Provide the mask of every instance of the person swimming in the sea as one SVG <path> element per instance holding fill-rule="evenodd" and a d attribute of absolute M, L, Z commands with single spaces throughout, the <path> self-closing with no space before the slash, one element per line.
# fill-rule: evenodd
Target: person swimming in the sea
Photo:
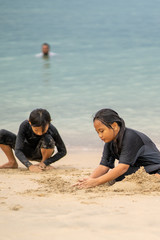
<path fill-rule="evenodd" d="M 93 120 L 94 126 L 101 140 L 105 142 L 102 158 L 100 164 L 93 172 L 88 178 L 84 179 L 78 181 L 74 186 L 78 186 L 78 188 L 86 188 L 93 187 L 112 181 L 112 180 L 119 181 L 123 180 L 126 175 L 129 175 L 135 172 L 143 165 L 148 174 L 154 174 L 160 178 L 160 152 L 150 138 L 144 134 L 138 131 L 125 127 L 125 123 L 123 119 L 118 115 L 118 113 L 111 109 L 102 109 L 96 113 Z M 116 158 L 119 162 L 117 166 L 115 166 L 115 162 Z"/>
<path fill-rule="evenodd" d="M 36 53 L 36 57 L 42 57 L 46 58 L 57 55 L 56 53 L 50 51 L 50 45 L 47 43 L 43 43 L 41 49 L 41 53 L 37 54 Z"/>
<path fill-rule="evenodd" d="M 0 168 L 18 168 L 18 164 L 15 157 L 13 153 L 13 148 L 15 151 L 15 155 L 30 171 L 35 172 L 39 172 L 43 170 L 49 169 L 50 164 L 55 162 L 66 155 L 66 148 L 62 139 L 57 130 L 51 123 L 51 117 L 48 111 L 44 109 L 39 108 L 34 110 L 30 113 L 29 119 L 22 122 L 19 128 L 18 134 L 17 136 L 13 133 L 4 129 L 0 130 L 0 147 L 7 157 L 9 161 L 1 166 Z M 40 162 L 38 164 L 32 165 L 31 160 Z M 55 148 L 56 147 L 57 151 L 54 155 Z"/>

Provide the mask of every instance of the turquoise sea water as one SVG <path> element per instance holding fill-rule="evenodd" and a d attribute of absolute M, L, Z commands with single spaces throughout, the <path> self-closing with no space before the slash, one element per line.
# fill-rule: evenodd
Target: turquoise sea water
<path fill-rule="evenodd" d="M 52 116 L 53 123 L 59 131 L 68 147 L 97 148 L 103 146 L 93 128 L 92 119 L 93 114 L 100 109 L 106 107 L 112 108 L 118 112 L 125 121 L 127 126 L 145 132 L 158 144 L 160 133 L 160 39 L 160 0 L 136 0 L 132 1 L 124 0 L 98 0 L 71 0 L 67 1 L 63 0 L 30 1 L 10 0 L 4 1 L 0 0 L 0 83 L 0 128 L 5 128 L 16 133 L 21 122 L 28 117 L 31 110 L 40 107 L 48 109 Z M 34 57 L 36 53 L 40 53 L 42 42 L 48 42 L 51 46 L 51 51 L 58 54 L 48 60 Z"/>

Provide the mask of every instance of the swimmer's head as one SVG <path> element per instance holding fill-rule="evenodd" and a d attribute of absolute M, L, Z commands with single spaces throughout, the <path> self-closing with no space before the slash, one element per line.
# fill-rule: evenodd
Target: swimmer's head
<path fill-rule="evenodd" d="M 50 48 L 49 44 L 45 43 L 43 43 L 42 48 L 42 52 L 44 56 L 48 56 Z"/>
<path fill-rule="evenodd" d="M 51 121 L 51 117 L 49 113 L 46 109 L 44 109 L 38 108 L 40 109 L 36 109 L 31 112 L 29 118 L 29 122 L 31 126 L 34 133 L 38 135 L 42 135 L 46 133 L 47 132 Z"/>

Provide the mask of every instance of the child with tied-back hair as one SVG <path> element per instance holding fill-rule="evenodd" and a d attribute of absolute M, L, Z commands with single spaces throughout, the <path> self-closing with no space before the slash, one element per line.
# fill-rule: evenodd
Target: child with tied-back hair
<path fill-rule="evenodd" d="M 29 119 L 22 122 L 19 128 L 18 134 L 17 136 L 13 133 L 4 129 L 0 130 L 0 147 L 8 158 L 8 162 L 0 167 L 1 168 L 19 168 L 15 157 L 13 153 L 13 148 L 15 151 L 15 155 L 30 171 L 35 172 L 40 172 L 43 170 L 50 169 L 50 165 L 66 155 L 66 148 L 62 139 L 57 130 L 51 123 L 51 117 L 48 111 L 44 109 L 39 108 L 34 110 L 30 113 Z M 30 162 L 31 160 L 40 162 L 34 165 Z M 54 155 L 55 147 L 57 148 L 57 153 Z"/>
<path fill-rule="evenodd" d="M 85 188 L 94 187 L 105 183 L 113 180 L 118 181 L 122 180 L 127 175 L 131 174 L 135 172 L 143 165 L 148 174 L 154 174 L 160 178 L 160 152 L 150 138 L 144 134 L 138 131 L 125 127 L 125 123 L 123 119 L 118 115 L 118 113 L 111 109 L 102 109 L 96 113 L 93 120 L 94 126 L 101 140 L 105 142 L 103 153 L 100 164 L 93 172 L 88 178 L 80 180 L 74 185 L 80 188 Z M 117 166 L 115 166 L 115 162 L 116 158 L 119 162 Z"/>

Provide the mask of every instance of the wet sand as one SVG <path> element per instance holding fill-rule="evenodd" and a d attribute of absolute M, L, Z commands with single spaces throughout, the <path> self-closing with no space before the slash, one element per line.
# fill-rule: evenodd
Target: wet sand
<path fill-rule="evenodd" d="M 43 239 L 48 240 L 52 239 L 56 240 L 67 239 L 85 239 L 92 238 L 93 240 L 106 239 L 108 238 L 112 240 L 123 239 L 131 240 L 133 239 L 158 240 L 160 235 L 160 222 L 159 218 L 160 206 L 160 180 L 152 175 L 148 175 L 142 167 L 137 173 L 129 176 L 121 182 L 113 184 L 106 184 L 93 188 L 80 190 L 71 186 L 79 179 L 88 176 L 99 163 L 101 152 L 89 152 L 84 150 L 80 152 L 74 151 L 68 153 L 68 155 L 53 165 L 56 168 L 47 172 L 37 173 L 31 173 L 19 162 L 19 169 L 0 169 L 0 209 L 1 213 L 0 222 L 1 239 L 6 240 L 17 240 L 21 239 L 26 240 L 39 240 Z M 0 152 L 0 164 L 5 163 L 5 158 L 2 152 Z"/>

